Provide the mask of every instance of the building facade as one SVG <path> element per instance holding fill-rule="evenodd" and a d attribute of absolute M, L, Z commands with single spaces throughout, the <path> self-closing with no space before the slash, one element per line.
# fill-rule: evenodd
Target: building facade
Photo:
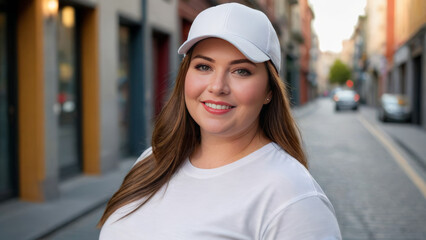
<path fill-rule="evenodd" d="M 354 47 L 353 51 L 352 70 L 352 77 L 354 81 L 354 87 L 356 91 L 360 94 L 360 102 L 366 103 L 366 99 L 368 94 L 368 89 L 365 88 L 367 76 L 366 69 L 367 56 L 366 49 L 366 16 L 359 16 L 354 32 L 351 38 L 353 41 Z"/>
<path fill-rule="evenodd" d="M 50 0 L 21 0 L 17 1 L 0 1 L 0 43 L 1 55 L 0 94 L 1 99 L 0 126 L 0 199 L 15 197 L 31 201 L 43 201 L 57 197 L 60 193 L 57 185 L 69 178 L 83 174 L 98 175 L 115 169 L 119 160 L 140 153 L 148 144 L 154 114 L 165 99 L 179 59 L 176 54 L 180 34 L 177 22 L 177 1 L 153 1 L 127 0 L 123 1 L 87 0 L 64 1 Z"/>
<path fill-rule="evenodd" d="M 319 42 L 318 37 L 312 28 L 311 33 L 311 47 L 309 51 L 309 66 L 308 81 L 310 85 L 308 93 L 308 100 L 310 101 L 316 98 L 320 92 L 319 93 L 318 76 L 316 69 L 317 64 L 318 64 L 320 52 L 319 47 Z"/>
<path fill-rule="evenodd" d="M 300 47 L 300 72 L 299 79 L 300 83 L 299 88 L 300 95 L 299 96 L 299 104 L 306 104 L 309 100 L 309 94 L 314 86 L 313 85 L 309 78 L 310 68 L 310 52 L 312 44 L 312 40 L 311 23 L 314 17 L 313 12 L 309 5 L 307 0 L 300 0 L 299 3 L 300 9 L 299 7 L 300 12 L 301 30 L 302 36 L 304 40 Z"/>
<path fill-rule="evenodd" d="M 318 56 L 318 58 L 315 69 L 316 69 L 317 77 L 318 89 L 318 93 L 323 96 L 327 96 L 331 93 L 329 91 L 333 89 L 333 88 L 337 86 L 331 86 L 329 82 L 329 70 L 337 58 L 338 60 L 338 54 L 333 52 L 328 51 L 326 52 L 321 52 Z"/>
<path fill-rule="evenodd" d="M 386 0 L 367 0 L 366 12 L 367 18 L 365 27 L 366 33 L 366 46 L 365 46 L 367 57 L 365 81 L 364 82 L 362 91 L 364 96 L 365 103 L 371 106 L 378 106 L 379 99 L 383 92 L 382 86 L 384 81 L 384 76 L 386 69 L 386 60 L 385 56 L 386 48 L 386 5 L 387 7 Z"/>
<path fill-rule="evenodd" d="M 394 29 L 391 34 L 393 46 L 389 46 L 388 56 L 393 56 L 389 64 L 388 81 L 385 86 L 389 91 L 406 95 L 411 106 L 412 114 L 412 122 L 421 126 L 426 129 L 426 13 L 424 10 L 426 7 L 426 2 L 421 0 L 397 1 L 392 1 L 388 0 L 389 4 L 394 5 L 388 9 L 395 11 L 388 14 L 394 15 Z"/>

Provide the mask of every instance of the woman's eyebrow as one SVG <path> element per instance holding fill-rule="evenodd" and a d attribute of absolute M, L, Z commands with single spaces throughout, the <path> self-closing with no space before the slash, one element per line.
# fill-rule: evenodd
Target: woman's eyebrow
<path fill-rule="evenodd" d="M 234 60 L 230 62 L 231 65 L 244 63 L 248 63 L 253 65 L 256 66 L 256 64 L 251 61 L 247 59 L 236 59 L 238 60 Z M 215 60 L 209 57 L 201 55 L 197 55 L 193 57 L 193 59 L 200 58 L 213 63 L 215 62 Z"/>
<path fill-rule="evenodd" d="M 231 66 L 233 64 L 248 63 L 253 65 L 256 66 L 256 64 L 251 61 L 247 59 L 240 59 L 236 60 L 231 61 L 231 64 L 230 62 Z"/>
<path fill-rule="evenodd" d="M 193 59 L 200 58 L 213 63 L 215 62 L 215 60 L 206 56 L 201 55 L 197 55 L 193 57 Z"/>

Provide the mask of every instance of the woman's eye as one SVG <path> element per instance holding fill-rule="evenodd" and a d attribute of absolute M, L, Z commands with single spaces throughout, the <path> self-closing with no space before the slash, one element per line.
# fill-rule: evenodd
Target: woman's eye
<path fill-rule="evenodd" d="M 251 72 L 245 69 L 238 69 L 233 72 L 241 76 L 250 76 L 251 74 Z"/>
<path fill-rule="evenodd" d="M 209 71 L 210 69 L 211 68 L 207 65 L 201 64 L 197 65 L 196 64 L 195 68 L 201 71 Z"/>

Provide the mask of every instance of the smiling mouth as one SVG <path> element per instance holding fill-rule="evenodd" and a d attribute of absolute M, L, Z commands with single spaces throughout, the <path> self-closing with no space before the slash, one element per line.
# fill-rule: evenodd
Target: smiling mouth
<path fill-rule="evenodd" d="M 215 104 L 213 103 L 203 102 L 207 107 L 218 110 L 225 110 L 230 109 L 235 107 L 233 106 L 225 105 Z"/>

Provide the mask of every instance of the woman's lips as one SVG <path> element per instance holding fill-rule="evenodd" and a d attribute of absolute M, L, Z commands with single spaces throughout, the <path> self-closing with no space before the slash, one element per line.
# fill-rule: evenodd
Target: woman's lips
<path fill-rule="evenodd" d="M 232 110 L 232 109 L 236 107 L 224 102 L 210 101 L 210 100 L 208 101 L 204 101 L 202 102 L 205 109 L 209 112 L 213 114 L 224 114 Z"/>

